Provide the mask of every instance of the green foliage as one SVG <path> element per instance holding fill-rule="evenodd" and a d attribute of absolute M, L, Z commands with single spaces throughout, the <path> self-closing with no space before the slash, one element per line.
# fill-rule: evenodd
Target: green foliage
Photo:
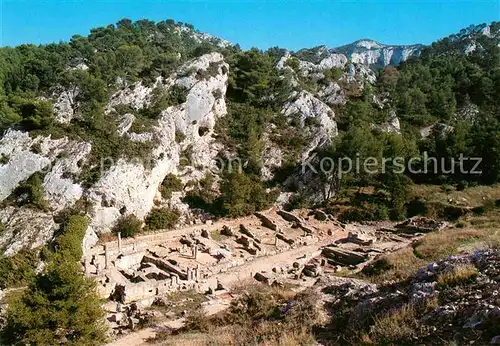
<path fill-rule="evenodd" d="M 24 344 L 51 345 L 63 343 L 76 344 L 101 344 L 105 339 L 104 314 L 100 307 L 100 303 L 95 293 L 95 283 L 82 274 L 80 263 L 65 258 L 65 252 L 56 253 L 53 260 L 42 274 L 38 275 L 21 296 L 9 304 L 5 326 L 2 331 L 2 341 L 8 344 Z"/>
<path fill-rule="evenodd" d="M 299 59 L 295 58 L 296 57 L 292 57 L 288 59 L 287 58 L 285 65 L 291 67 L 294 71 L 298 72 L 300 68 L 300 63 Z"/>
<path fill-rule="evenodd" d="M 133 237 L 137 234 L 141 232 L 142 228 L 142 221 L 138 219 L 135 215 L 131 214 L 129 215 L 121 217 L 113 229 L 113 232 L 116 233 L 120 232 L 121 236 L 126 238 L 129 237 Z"/>
<path fill-rule="evenodd" d="M 218 193 L 213 189 L 214 182 L 214 178 L 210 172 L 206 172 L 204 177 L 198 182 L 193 182 L 192 189 L 187 192 L 185 197 L 183 201 L 188 204 L 192 208 L 199 208 L 216 215 L 220 215 L 220 210 L 216 209 L 219 207 L 217 203 Z"/>
<path fill-rule="evenodd" d="M 0 129 L 4 129 L 17 124 L 28 130 L 43 129 L 48 127 L 54 122 L 54 116 L 52 110 L 52 105 L 47 101 L 32 99 L 33 95 L 26 94 L 22 96 L 13 95 L 3 100 L 0 93 L 0 114 Z"/>
<path fill-rule="evenodd" d="M 322 80 L 322 83 L 327 84 L 338 81 L 343 74 L 344 73 L 343 69 L 336 67 L 334 67 L 323 71 L 324 77 Z"/>
<path fill-rule="evenodd" d="M 172 198 L 172 192 L 179 191 L 180 191 L 184 188 L 182 181 L 175 175 L 171 173 L 169 173 L 164 179 L 160 187 L 160 191 L 163 198 L 168 199 Z"/>
<path fill-rule="evenodd" d="M 159 209 L 153 209 L 147 217 L 146 222 L 148 229 L 153 230 L 172 229 L 177 223 L 181 215 L 179 211 L 175 209 L 165 208 Z"/>
<path fill-rule="evenodd" d="M 176 143 L 181 143 L 185 140 L 186 136 L 183 132 L 179 131 L 176 131 L 175 134 L 175 139 Z"/>
<path fill-rule="evenodd" d="M 31 208 L 38 209 L 46 212 L 49 208 L 49 204 L 44 198 L 44 190 L 43 186 L 44 176 L 41 172 L 37 172 L 32 174 L 28 179 L 22 182 L 18 186 L 9 197 L 9 202 L 15 204 L 19 206 L 27 206 Z"/>
<path fill-rule="evenodd" d="M 179 165 L 181 168 L 192 165 L 193 161 L 193 148 L 192 144 L 189 144 L 181 153 L 181 155 L 179 161 Z"/>
<path fill-rule="evenodd" d="M 236 217 L 250 215 L 257 211 L 265 209 L 271 206 L 277 198 L 277 194 L 274 192 L 267 192 L 259 178 L 256 176 L 236 172 L 227 175 L 221 184 L 220 188 L 222 196 L 221 197 L 221 207 L 223 214 L 232 217 Z"/>
<path fill-rule="evenodd" d="M 268 53 L 264 53 L 254 48 L 251 50 L 235 54 L 230 62 L 233 67 L 230 71 L 230 77 L 228 91 L 228 97 L 237 102 L 245 102 L 261 104 L 266 104 L 265 99 L 276 86 L 279 82 L 279 76 L 274 66 L 275 60 L 273 56 Z"/>
<path fill-rule="evenodd" d="M 66 256 L 66 260 L 76 262 L 80 260 L 83 255 L 82 248 L 82 241 L 88 227 L 88 220 L 86 216 L 80 215 L 70 215 L 65 221 L 62 226 L 60 233 L 57 237 L 55 242 L 56 252 L 62 253 Z"/>
<path fill-rule="evenodd" d="M 10 157 L 8 155 L 2 154 L 0 156 L 0 165 L 5 165 L 9 163 L 10 159 Z"/>
<path fill-rule="evenodd" d="M 28 288 L 17 297 L 9 304 L 5 325 L 1 332 L 2 343 L 16 345 L 32 344 L 41 345 L 49 345 L 65 343 L 77 345 L 100 344 L 105 341 L 105 326 L 103 322 L 104 313 L 100 306 L 100 302 L 95 292 L 95 282 L 83 275 L 80 262 L 82 255 L 82 242 L 88 223 L 87 217 L 70 213 L 69 215 L 63 215 L 64 221 L 55 241 L 54 252 L 47 254 L 46 258 L 47 264 L 44 271 L 32 279 L 30 270 L 19 271 L 17 279 L 29 281 Z M 25 258 L 28 263 L 32 263 L 36 260 L 31 253 L 27 255 L 21 252 L 19 258 L 6 262 L 12 265 Z"/>
<path fill-rule="evenodd" d="M 151 106 L 140 110 L 141 115 L 147 118 L 154 119 L 159 119 L 161 112 L 171 106 L 178 105 L 186 102 L 188 91 L 188 89 L 182 86 L 178 85 L 174 85 L 167 90 L 161 87 L 156 87 L 153 91 L 153 96 Z"/>
<path fill-rule="evenodd" d="M 35 276 L 35 271 L 40 259 L 39 255 L 40 249 L 21 249 L 19 252 L 12 256 L 4 256 L 0 257 L 0 289 L 20 287 L 27 285 Z"/>

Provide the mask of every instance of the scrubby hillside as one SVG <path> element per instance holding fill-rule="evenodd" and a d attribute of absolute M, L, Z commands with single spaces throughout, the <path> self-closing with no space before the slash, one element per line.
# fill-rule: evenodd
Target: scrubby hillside
<path fill-rule="evenodd" d="M 387 46 L 366 40 L 332 50 L 322 47 L 291 52 L 277 47 L 262 51 L 255 49 L 244 51 L 224 40 L 196 31 L 193 26 L 169 20 L 157 23 L 145 20 L 135 22 L 125 19 L 112 26 L 93 29 L 87 37 L 75 36 L 68 42 L 40 46 L 28 45 L 0 48 L 0 246 L 0 272 L 16 271 L 0 281 L 0 288 L 26 286 L 45 263 L 57 263 L 58 239 L 64 236 L 70 219 L 79 224 L 70 245 L 82 243 L 84 251 L 112 233 L 132 236 L 142 232 L 153 232 L 223 217 L 241 217 L 276 205 L 287 209 L 320 207 L 343 221 L 397 220 L 431 211 L 423 184 L 440 185 L 445 191 L 462 190 L 469 186 L 496 184 L 500 178 L 500 105 L 500 23 L 473 26 L 429 46 Z M 439 218 L 456 219 L 465 210 L 452 200 L 433 208 Z M 371 170 L 348 167 L 347 160 L 377 160 Z M 403 168 L 400 172 L 395 157 L 403 159 Z M 336 164 L 324 167 L 324 161 Z"/>
<path fill-rule="evenodd" d="M 125 18 L 116 25 L 93 29 L 88 37 L 74 36 L 70 42 L 37 47 L 30 45 L 1 49 L 1 124 L 4 133 L 0 142 L 0 197 L 4 207 L 1 212 L 4 229 L 0 241 L 5 254 L 13 254 L 25 247 L 32 248 L 49 241 L 55 226 L 51 216 L 76 205 L 83 207 L 91 220 L 85 240 L 87 247 L 97 241 L 96 233 L 108 232 L 122 216 L 131 215 L 147 222 L 151 210 L 165 213 L 165 217 L 187 223 L 195 221 L 202 215 L 223 216 L 241 216 L 271 205 L 282 191 L 281 202 L 289 201 L 290 207 L 322 202 L 354 187 L 373 186 L 381 205 L 373 217 L 403 217 L 408 196 L 406 186 L 410 181 L 459 184 L 495 183 L 498 179 L 497 128 L 499 70 L 498 23 L 472 27 L 423 49 L 420 58 L 412 58 L 398 66 L 374 70 L 350 56 L 319 48 L 292 53 L 279 49 L 241 51 L 227 42 L 198 32 L 188 25 L 167 21 L 156 23 L 144 20 L 133 23 Z M 414 157 L 425 153 L 445 162 L 444 171 L 395 176 L 391 173 L 352 172 L 337 180 L 335 174 L 343 166 L 318 175 L 303 171 L 303 163 L 316 167 L 320 158 Z M 461 153 L 469 157 L 482 157 L 481 174 L 447 173 Z M 230 162 L 242 168 L 241 172 L 228 172 Z M 464 167 L 471 170 L 475 164 L 469 160 Z M 164 228 L 162 224 L 149 225 L 149 229 Z"/>

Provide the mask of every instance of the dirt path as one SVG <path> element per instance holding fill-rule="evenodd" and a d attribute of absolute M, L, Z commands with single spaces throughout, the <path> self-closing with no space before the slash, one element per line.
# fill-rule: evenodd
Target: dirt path
<path fill-rule="evenodd" d="M 184 322 L 184 318 L 166 322 L 154 327 L 150 327 L 128 334 L 125 336 L 109 343 L 105 346 L 130 346 L 147 345 L 151 345 L 147 341 L 147 339 L 155 337 L 156 333 L 166 329 L 167 328 L 172 328 L 176 329 L 182 327 Z"/>

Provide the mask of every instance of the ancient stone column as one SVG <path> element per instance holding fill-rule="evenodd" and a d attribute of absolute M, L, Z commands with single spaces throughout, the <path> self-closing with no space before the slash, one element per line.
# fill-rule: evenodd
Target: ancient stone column
<path fill-rule="evenodd" d="M 187 280 L 190 281 L 191 281 L 192 277 L 192 274 L 191 269 L 189 266 L 187 269 Z"/>
<path fill-rule="evenodd" d="M 198 245 L 195 245 L 194 248 L 194 252 L 193 250 L 194 255 L 194 259 L 196 260 L 198 255 Z"/>
<path fill-rule="evenodd" d="M 195 280 L 198 282 L 200 279 L 201 273 L 200 269 L 200 265 L 198 264 L 196 268 L 195 276 Z"/>
<path fill-rule="evenodd" d="M 121 232 L 119 232 L 117 233 L 118 239 L 118 250 L 120 254 L 121 252 L 121 248 L 122 250 L 121 245 L 122 245 L 121 238 Z"/>
<path fill-rule="evenodd" d="M 105 244 L 105 268 L 103 269 L 108 269 L 109 267 L 109 253 L 108 244 Z"/>
<path fill-rule="evenodd" d="M 95 265 L 96 269 L 96 274 L 97 276 L 100 272 L 100 263 L 96 263 Z"/>
<path fill-rule="evenodd" d="M 274 245 L 277 246 L 278 244 L 278 242 L 277 231 L 275 235 Z"/>

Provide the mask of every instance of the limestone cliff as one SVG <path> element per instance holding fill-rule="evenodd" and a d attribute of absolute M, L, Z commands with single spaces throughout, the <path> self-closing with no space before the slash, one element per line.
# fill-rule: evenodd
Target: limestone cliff
<path fill-rule="evenodd" d="M 346 55 L 351 62 L 369 65 L 376 65 L 380 66 L 397 65 L 406 60 L 412 56 L 419 56 L 424 46 L 420 44 L 408 45 L 387 45 L 372 40 L 364 39 L 350 44 L 339 47 L 333 48 L 332 52 Z"/>
<path fill-rule="evenodd" d="M 49 204 L 47 211 L 10 207 L 0 210 L 0 217 L 5 229 L 0 236 L 0 246 L 5 254 L 10 255 L 25 247 L 39 246 L 50 240 L 56 227 L 52 216 L 70 206 L 83 197 L 91 204 L 90 214 L 91 226 L 84 241 L 90 247 L 97 239 L 94 232 L 107 232 L 123 213 L 132 213 L 141 218 L 145 217 L 159 197 L 158 188 L 167 174 L 174 173 L 185 181 L 203 178 L 205 170 L 215 168 L 214 159 L 219 147 L 214 144 L 214 127 L 216 119 L 226 114 L 225 96 L 229 69 L 221 54 L 212 52 L 185 64 L 178 71 L 167 78 L 158 77 L 153 86 L 147 87 L 140 81 L 115 93 L 110 99 L 106 112 L 111 112 L 116 105 L 127 105 L 139 110 L 149 104 L 154 87 L 161 85 L 167 90 L 175 85 L 182 86 L 187 90 L 186 102 L 163 109 L 156 126 L 148 133 L 135 134 L 129 131 L 135 117 L 128 117 L 129 126 L 119 126 L 122 135 L 128 136 L 131 141 L 156 141 L 151 159 L 128 160 L 121 157 L 109 167 L 95 184 L 87 189 L 74 179 L 80 172 L 92 148 L 90 143 L 74 141 L 67 138 L 56 139 L 40 136 L 33 137 L 29 133 L 15 130 L 8 130 L 0 140 L 0 155 L 6 162 L 0 163 L 0 202 L 9 197 L 16 187 L 36 172 L 41 172 L 44 176 L 43 182 L 44 198 Z M 73 116 L 72 106 L 76 90 L 63 90 L 55 98 L 54 110 L 57 121 L 68 123 Z M 192 154 L 189 163 L 180 166 L 181 154 L 189 147 Z M 198 72 L 206 71 L 211 66 L 212 75 L 203 74 L 204 78 L 195 77 Z M 182 133 L 185 137 L 182 142 L 176 141 L 176 133 Z"/>

